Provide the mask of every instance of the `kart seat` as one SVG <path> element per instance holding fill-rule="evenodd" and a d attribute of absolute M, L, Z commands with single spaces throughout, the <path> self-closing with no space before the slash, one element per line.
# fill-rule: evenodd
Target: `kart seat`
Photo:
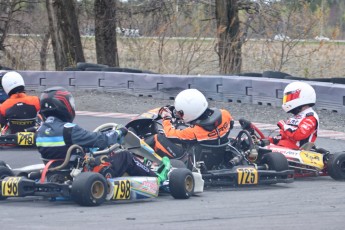
<path fill-rule="evenodd" d="M 36 118 L 31 118 L 29 119 L 10 119 L 8 120 L 10 133 L 13 134 L 19 132 L 23 132 L 27 129 L 35 126 L 36 124 Z"/>
<path fill-rule="evenodd" d="M 195 150 L 195 153 L 196 161 L 203 161 L 208 170 L 218 166 L 223 163 L 224 163 L 225 155 L 227 154 L 226 149 L 227 147 L 230 143 L 229 139 L 228 141 L 222 144 L 214 145 L 199 143 Z"/>

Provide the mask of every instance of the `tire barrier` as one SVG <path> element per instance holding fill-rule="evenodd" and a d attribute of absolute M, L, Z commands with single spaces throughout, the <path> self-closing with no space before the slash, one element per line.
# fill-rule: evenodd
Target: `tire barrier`
<path fill-rule="evenodd" d="M 264 105 L 279 107 L 282 102 L 283 91 L 286 85 L 293 81 L 302 80 L 301 78 L 286 77 L 285 73 L 283 79 L 273 77 L 243 76 L 233 76 L 207 75 L 203 76 L 195 75 L 168 75 L 145 73 L 112 72 L 104 71 L 18 71 L 23 77 L 25 81 L 27 90 L 43 91 L 46 88 L 59 85 L 64 87 L 71 91 L 86 90 L 96 90 L 102 92 L 116 92 L 125 93 L 137 96 L 153 97 L 159 99 L 169 99 L 173 100 L 181 90 L 191 88 L 196 88 L 203 92 L 208 99 L 216 101 L 221 101 L 233 103 L 240 103 Z M 308 83 L 314 87 L 317 95 L 317 99 L 316 108 L 344 114 L 345 114 L 345 84 L 341 84 L 329 82 L 314 81 L 314 79 L 308 79 Z M 345 81 L 340 78 L 340 82 Z"/>

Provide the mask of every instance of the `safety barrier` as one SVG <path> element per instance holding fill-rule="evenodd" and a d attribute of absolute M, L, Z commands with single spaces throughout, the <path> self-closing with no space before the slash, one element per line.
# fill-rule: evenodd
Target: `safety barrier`
<path fill-rule="evenodd" d="M 143 96 L 161 99 L 174 99 L 181 90 L 191 88 L 196 88 L 203 92 L 209 100 L 237 103 L 256 104 L 274 106 L 281 106 L 283 91 L 286 85 L 291 82 L 297 80 L 291 79 L 282 79 L 261 77 L 233 76 L 203 76 L 189 75 L 185 76 L 179 75 L 164 75 L 158 74 L 136 73 L 93 71 L 17 71 L 21 73 L 25 81 L 27 90 L 43 91 L 46 88 L 53 86 L 62 86 L 72 91 L 85 90 L 96 90 L 102 92 L 116 92 L 125 93 L 137 96 Z M 345 85 L 341 84 L 326 82 L 315 82 L 310 80 L 307 82 L 314 87 L 317 94 L 317 108 L 345 114 Z"/>

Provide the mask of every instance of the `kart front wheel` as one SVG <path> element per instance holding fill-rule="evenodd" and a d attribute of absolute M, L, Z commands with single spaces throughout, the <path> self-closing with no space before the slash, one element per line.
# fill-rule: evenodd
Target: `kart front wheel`
<path fill-rule="evenodd" d="M 184 162 L 180 160 L 174 159 L 170 159 L 171 166 L 175 168 L 187 168 L 186 164 Z"/>
<path fill-rule="evenodd" d="M 171 195 L 176 199 L 186 199 L 190 198 L 193 194 L 194 192 L 194 188 L 195 184 L 194 179 L 192 172 L 188 169 L 184 168 L 177 168 L 172 171 L 169 176 L 169 186 Z"/>
<path fill-rule="evenodd" d="M 339 153 L 330 154 L 327 163 L 327 170 L 329 175 L 335 180 L 345 180 L 345 152 L 337 152 Z"/>
<path fill-rule="evenodd" d="M 107 186 L 107 182 L 104 176 L 98 173 L 90 172 L 83 172 L 76 177 L 72 184 L 71 195 L 73 200 L 80 205 L 85 206 L 97 206 L 101 204 L 106 200 L 107 190 L 108 190 Z"/>
<path fill-rule="evenodd" d="M 267 152 L 263 157 L 261 161 L 261 164 L 267 164 L 269 170 L 274 170 L 278 172 L 280 171 L 284 171 L 289 169 L 288 162 L 286 158 L 283 154 L 276 152 Z"/>
<path fill-rule="evenodd" d="M 1 165 L 0 166 L 0 179 L 4 179 L 5 177 L 14 176 L 14 174 L 8 167 Z M 0 192 L 0 200 L 4 200 L 8 198 L 7 197 L 3 197 Z"/>

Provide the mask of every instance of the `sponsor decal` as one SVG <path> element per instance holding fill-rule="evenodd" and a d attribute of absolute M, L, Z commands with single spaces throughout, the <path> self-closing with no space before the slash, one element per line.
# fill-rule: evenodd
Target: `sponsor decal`
<path fill-rule="evenodd" d="M 144 191 L 148 193 L 155 194 L 158 189 L 158 184 L 156 182 L 144 181 L 143 181 L 141 185 L 140 184 L 139 189 Z"/>

